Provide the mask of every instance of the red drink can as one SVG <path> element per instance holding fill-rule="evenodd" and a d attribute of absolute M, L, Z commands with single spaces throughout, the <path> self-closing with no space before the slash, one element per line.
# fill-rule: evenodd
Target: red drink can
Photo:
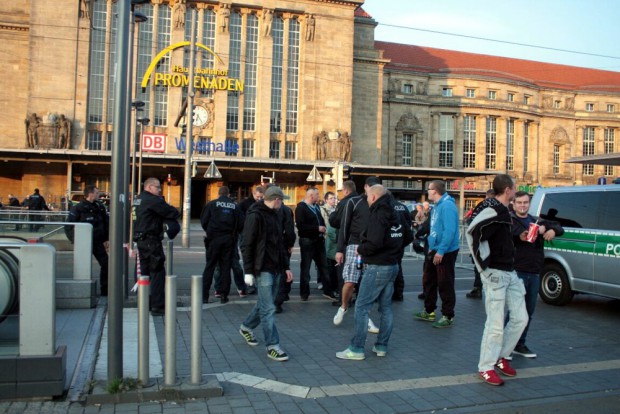
<path fill-rule="evenodd" d="M 537 238 L 540 226 L 536 223 L 530 223 L 527 235 L 526 240 L 531 243 L 534 243 Z"/>

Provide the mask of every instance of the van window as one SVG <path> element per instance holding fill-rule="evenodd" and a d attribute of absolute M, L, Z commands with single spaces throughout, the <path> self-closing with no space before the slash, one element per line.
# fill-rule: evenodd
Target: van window
<path fill-rule="evenodd" d="M 620 231 L 620 191 L 612 191 L 606 192 L 601 208 L 600 221 L 602 229 L 609 230 Z"/>
<path fill-rule="evenodd" d="M 566 193 L 549 193 L 545 195 L 540 212 L 541 218 L 557 221 L 562 227 L 569 227 L 598 229 L 599 228 L 599 210 L 603 196 L 603 192 L 568 192 Z"/>

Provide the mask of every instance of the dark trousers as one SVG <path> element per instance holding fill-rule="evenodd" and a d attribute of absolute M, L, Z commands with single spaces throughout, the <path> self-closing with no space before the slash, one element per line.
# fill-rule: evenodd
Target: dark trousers
<path fill-rule="evenodd" d="M 338 266 L 336 266 L 337 262 L 335 260 L 327 258 L 328 272 L 328 285 L 324 287 L 325 292 L 339 292 L 339 287 L 337 269 Z"/>
<path fill-rule="evenodd" d="M 279 278 L 279 285 L 277 293 L 274 300 L 274 304 L 277 306 L 281 306 L 284 302 L 289 300 L 289 296 L 292 286 L 292 282 L 287 282 L 284 274 L 284 276 Z M 291 255 L 290 252 L 288 255 L 290 260 Z"/>
<path fill-rule="evenodd" d="M 404 291 L 405 284 L 404 279 L 402 267 L 402 258 L 401 258 L 398 263 L 398 272 L 396 278 L 394 282 L 394 289 L 393 298 L 399 299 L 402 300 Z"/>
<path fill-rule="evenodd" d="M 240 262 L 240 257 L 238 247 L 237 249 L 235 245 L 233 248 L 233 253 L 231 263 L 231 268 L 233 276 L 233 279 L 238 290 L 243 291 L 247 291 L 247 287 L 244 280 L 244 272 Z M 218 264 L 215 269 L 214 276 L 214 289 L 219 292 L 221 289 L 221 270 Z"/>
<path fill-rule="evenodd" d="M 161 240 L 154 238 L 149 238 L 137 242 L 141 272 L 142 276 L 150 276 L 150 309 L 158 308 L 162 310 L 165 306 L 165 256 Z"/>
<path fill-rule="evenodd" d="M 203 298 L 208 298 L 209 293 L 213 280 L 215 268 L 219 265 L 221 274 L 220 283 L 220 292 L 223 298 L 227 298 L 229 294 L 231 282 L 231 264 L 234 246 L 234 238 L 230 234 L 209 239 L 205 239 L 204 243 L 206 250 L 206 265 L 203 274 Z"/>
<path fill-rule="evenodd" d="M 309 283 L 310 281 L 310 272 L 311 262 L 314 261 L 317 268 L 317 281 L 327 287 L 329 286 L 328 272 L 327 267 L 327 261 L 324 238 L 311 239 L 309 238 L 300 238 L 299 241 L 301 258 L 300 269 L 300 297 L 308 297 L 310 293 Z"/>
<path fill-rule="evenodd" d="M 425 260 L 423 275 L 423 285 L 425 296 L 425 310 L 429 313 L 433 312 L 437 307 L 437 298 L 438 292 L 442 302 L 441 314 L 449 318 L 454 317 L 454 311 L 456 299 L 454 283 L 455 281 L 455 264 L 458 254 L 458 250 L 444 254 L 441 264 L 436 265 L 432 263 L 432 258 Z"/>
<path fill-rule="evenodd" d="M 108 296 L 108 255 L 106 251 L 105 247 L 102 241 L 93 241 L 92 250 L 93 255 L 97 261 L 100 266 L 100 288 L 102 296 Z"/>

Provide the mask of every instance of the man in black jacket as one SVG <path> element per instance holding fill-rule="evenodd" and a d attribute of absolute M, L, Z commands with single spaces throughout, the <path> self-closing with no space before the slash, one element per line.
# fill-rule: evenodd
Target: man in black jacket
<path fill-rule="evenodd" d="M 105 207 L 99 200 L 99 191 L 94 185 L 88 185 L 84 191 L 84 199 L 70 210 L 67 221 L 70 222 L 79 222 L 91 224 L 93 228 L 92 235 L 92 254 L 96 259 L 100 266 L 100 286 L 101 296 L 108 296 L 108 258 L 107 249 L 109 245 L 109 218 Z M 66 231 L 67 236 L 73 243 L 74 239 L 74 226 L 67 226 Z"/>
<path fill-rule="evenodd" d="M 537 218 L 528 214 L 530 203 L 530 196 L 526 192 L 517 191 L 513 203 L 515 211 L 511 213 L 512 219 L 512 231 L 515 248 L 515 269 L 519 278 L 523 281 L 525 289 L 525 303 L 528 316 L 528 323 L 512 353 L 528 358 L 534 358 L 538 356 L 525 345 L 527 334 L 535 309 L 539 291 L 540 281 L 540 273 L 543 269 L 544 259 L 544 242 L 553 240 L 557 236 L 562 236 L 565 230 L 556 222 Z M 528 230 L 532 222 L 540 225 L 536 239 L 531 243 L 527 238 Z"/>
<path fill-rule="evenodd" d="M 34 188 L 34 193 L 29 196 L 25 204 L 30 212 L 37 211 L 49 210 L 46 202 L 43 196 L 41 196 L 38 188 Z M 29 213 L 29 221 L 41 221 L 45 218 L 41 215 Z M 30 231 L 37 231 L 44 225 L 30 225 Z"/>
<path fill-rule="evenodd" d="M 279 187 L 273 186 L 265 191 L 263 201 L 256 202 L 249 209 L 246 217 L 242 235 L 241 247 L 246 283 L 251 285 L 256 281 L 258 296 L 257 303 L 245 319 L 240 327 L 239 331 L 248 345 L 253 346 L 258 345 L 258 341 L 254 335 L 253 331 L 260 323 L 262 325 L 268 357 L 277 361 L 286 361 L 289 357 L 280 346 L 278 331 L 275 324 L 275 311 L 274 298 L 278 291 L 280 278 L 285 277 L 289 284 L 294 278 L 289 266 L 289 260 L 281 218 L 276 214 L 282 205 L 283 199 L 287 198 Z"/>
<path fill-rule="evenodd" d="M 221 303 L 227 303 L 231 282 L 231 264 L 237 236 L 243 228 L 243 218 L 239 207 L 229 196 L 229 188 L 223 185 L 218 191 L 218 198 L 205 205 L 200 216 L 201 225 L 206 234 L 204 241 L 206 252 L 206 264 L 203 273 L 203 303 L 207 303 L 209 292 L 213 279 L 215 268 L 219 264 L 221 275 L 220 287 Z"/>
<path fill-rule="evenodd" d="M 393 327 L 392 300 L 395 279 L 398 272 L 398 264 L 404 244 L 404 230 L 397 214 L 394 209 L 391 197 L 382 185 L 375 185 L 367 189 L 367 199 L 370 210 L 368 226 L 361 236 L 360 244 L 357 248 L 357 254 L 361 255 L 365 268 L 355 305 L 355 334 L 349 347 L 343 351 L 335 354 L 338 359 L 359 360 L 365 359 L 364 349 L 368 330 L 369 311 L 377 301 L 381 317 L 378 336 L 372 350 L 377 356 L 382 357 L 386 356 L 388 343 Z"/>
<path fill-rule="evenodd" d="M 165 202 L 161 195 L 161 184 L 157 178 L 151 177 L 144 182 L 144 191 L 135 198 L 132 208 L 132 216 L 134 221 L 134 240 L 137 244 L 140 263 L 141 274 L 150 277 L 150 307 L 152 315 L 157 316 L 164 315 L 165 303 L 165 256 L 162 244 L 165 220 L 176 220 L 180 215 L 178 210 Z"/>

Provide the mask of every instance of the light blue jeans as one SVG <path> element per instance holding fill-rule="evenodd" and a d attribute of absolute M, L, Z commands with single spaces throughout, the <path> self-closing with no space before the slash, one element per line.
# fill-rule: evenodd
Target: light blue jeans
<path fill-rule="evenodd" d="M 351 342 L 349 349 L 354 352 L 364 353 L 364 349 L 367 335 L 368 327 L 369 312 L 375 302 L 378 301 L 378 309 L 381 315 L 380 325 L 380 329 L 375 346 L 378 350 L 387 351 L 387 346 L 393 327 L 392 298 L 394 287 L 394 281 L 398 273 L 398 264 L 392 265 L 367 265 L 364 271 L 355 304 L 354 324 L 355 330 L 355 334 Z"/>
<path fill-rule="evenodd" d="M 274 274 L 267 272 L 262 272 L 256 279 L 256 286 L 258 299 L 256 304 L 243 322 L 244 326 L 251 329 L 255 329 L 261 323 L 265 341 L 266 347 L 279 344 L 279 335 L 275 323 L 275 310 L 274 299 L 278 293 L 280 278 L 283 276 L 279 274 Z"/>
<path fill-rule="evenodd" d="M 525 289 L 523 283 L 514 271 L 510 272 L 488 268 L 481 275 L 485 299 L 485 308 L 487 317 L 481 344 L 480 358 L 478 368 L 480 372 L 492 370 L 498 359 L 506 357 L 512 352 L 528 322 L 528 316 L 525 304 Z M 508 322 L 504 328 L 504 317 L 506 308 L 510 314 Z"/>

